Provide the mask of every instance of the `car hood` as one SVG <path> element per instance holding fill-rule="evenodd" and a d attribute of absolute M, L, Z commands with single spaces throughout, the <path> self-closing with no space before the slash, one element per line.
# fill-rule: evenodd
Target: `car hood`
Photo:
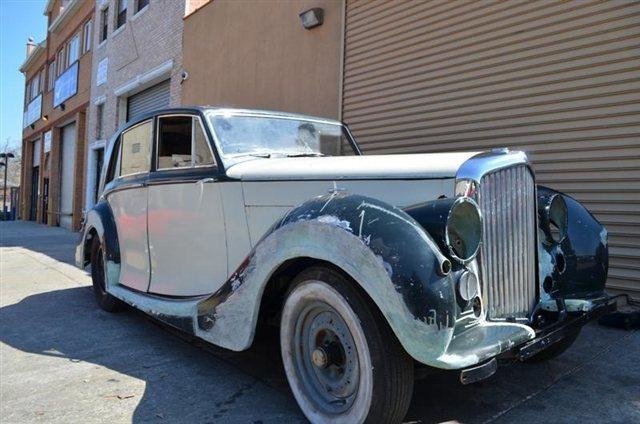
<path fill-rule="evenodd" d="M 420 179 L 453 178 L 462 163 L 480 152 L 459 152 L 452 153 L 411 154 L 399 155 L 375 155 L 331 157 L 275 158 L 255 158 L 234 164 L 227 169 L 227 177 L 248 181 L 293 180 L 332 180 L 365 179 Z"/>

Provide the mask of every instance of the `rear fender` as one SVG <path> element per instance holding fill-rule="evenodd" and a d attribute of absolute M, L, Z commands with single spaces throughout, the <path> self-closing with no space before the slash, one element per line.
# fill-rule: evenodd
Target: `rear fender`
<path fill-rule="evenodd" d="M 97 204 L 87 213 L 80 246 L 84 250 L 78 255 L 81 259 L 91 252 L 85 252 L 84 249 L 91 248 L 87 244 L 89 234 L 94 230 L 101 242 L 105 253 L 106 265 L 106 279 L 107 289 L 118 283 L 120 270 L 120 256 L 119 245 L 115 221 L 111 209 L 106 201 L 102 201 Z"/>

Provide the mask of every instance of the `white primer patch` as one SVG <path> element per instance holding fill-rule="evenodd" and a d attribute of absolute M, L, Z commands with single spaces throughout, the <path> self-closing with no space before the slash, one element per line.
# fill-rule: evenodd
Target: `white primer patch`
<path fill-rule="evenodd" d="M 330 215 L 323 215 L 319 217 L 318 216 L 317 221 L 327 224 L 339 227 L 351 232 L 353 231 L 350 225 L 349 221 L 344 220 L 340 220 L 338 217 Z"/>

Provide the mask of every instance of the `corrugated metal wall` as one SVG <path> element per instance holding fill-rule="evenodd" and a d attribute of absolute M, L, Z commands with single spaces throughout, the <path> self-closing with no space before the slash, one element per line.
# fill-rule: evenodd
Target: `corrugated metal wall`
<path fill-rule="evenodd" d="M 170 80 L 166 80 L 129 97 L 127 100 L 127 122 L 136 116 L 156 110 L 168 107 L 170 102 Z"/>
<path fill-rule="evenodd" d="M 586 205 L 608 228 L 610 235 L 611 268 L 608 283 L 610 288 L 630 292 L 640 298 L 640 2 L 634 1 L 468 1 L 348 1 L 346 7 L 345 50 L 343 84 L 343 117 L 367 154 L 481 149 L 502 146 L 525 150 L 533 161 L 539 182 L 570 194 Z"/>

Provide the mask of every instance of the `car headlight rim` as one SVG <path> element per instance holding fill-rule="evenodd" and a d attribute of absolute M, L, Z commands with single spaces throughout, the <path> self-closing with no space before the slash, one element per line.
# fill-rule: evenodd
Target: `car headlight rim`
<path fill-rule="evenodd" d="M 474 260 L 479 252 L 482 240 L 482 217 L 480 209 L 476 202 L 470 197 L 463 196 L 456 199 L 450 209 L 445 226 L 445 243 L 448 249 L 451 258 L 463 264 L 466 264 Z"/>
<path fill-rule="evenodd" d="M 554 194 L 551 198 L 546 208 L 546 235 L 549 242 L 560 244 L 566 239 L 568 231 L 568 209 L 565 201 L 562 195 L 558 194 Z M 557 228 L 557 235 L 552 230 L 552 224 Z"/>

